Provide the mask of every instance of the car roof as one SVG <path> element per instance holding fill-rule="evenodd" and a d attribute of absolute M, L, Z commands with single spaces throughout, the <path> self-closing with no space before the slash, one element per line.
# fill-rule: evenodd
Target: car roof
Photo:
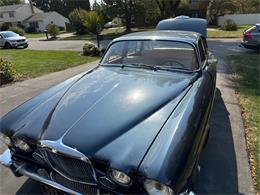
<path fill-rule="evenodd" d="M 179 31 L 165 30 L 162 30 L 158 31 L 149 31 L 133 33 L 128 34 L 115 39 L 114 41 L 118 41 L 137 40 L 162 40 L 179 41 L 192 43 L 196 45 L 200 36 L 202 36 L 198 33 L 185 31 Z"/>
<path fill-rule="evenodd" d="M 2 33 L 8 33 L 13 31 L 0 31 L 0 35 Z"/>
<path fill-rule="evenodd" d="M 156 29 L 157 30 L 177 30 L 184 31 L 195 32 L 199 33 L 206 38 L 207 38 L 207 22 L 205 19 L 201 18 L 191 18 L 188 16 L 182 16 L 184 15 L 173 18 L 169 18 L 169 19 L 162 20 L 157 24 Z"/>

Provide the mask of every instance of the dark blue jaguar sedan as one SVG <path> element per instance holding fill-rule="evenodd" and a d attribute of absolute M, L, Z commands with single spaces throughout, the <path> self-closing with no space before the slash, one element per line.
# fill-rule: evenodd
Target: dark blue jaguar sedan
<path fill-rule="evenodd" d="M 64 193 L 75 194 L 148 194 L 155 195 L 187 194 L 191 192 L 192 182 L 197 170 L 199 155 L 206 142 L 209 133 L 208 122 L 213 101 L 216 82 L 216 62 L 208 51 L 205 39 L 200 33 L 181 31 L 161 31 L 134 33 L 115 39 L 109 46 L 97 67 L 74 77 L 50 89 L 38 96 L 31 99 L 7 114 L 0 121 L 0 139 L 9 147 L 0 157 L 0 162 L 11 169 L 16 176 L 25 176 L 43 183 L 46 189 L 54 188 Z"/>

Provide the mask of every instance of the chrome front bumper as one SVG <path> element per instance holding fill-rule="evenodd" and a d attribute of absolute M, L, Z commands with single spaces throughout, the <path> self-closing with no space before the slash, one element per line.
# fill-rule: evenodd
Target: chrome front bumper
<path fill-rule="evenodd" d="M 30 164 L 25 162 L 19 163 L 12 161 L 12 155 L 10 150 L 8 148 L 4 153 L 0 155 L 0 164 L 4 165 L 6 167 L 10 168 L 15 174 L 19 174 L 25 176 L 26 176 L 32 179 L 45 184 L 69 194 L 77 195 L 81 195 L 81 193 L 79 193 L 64 186 L 52 180 L 48 174 L 40 167 L 38 167 L 35 165 Z M 179 195 L 195 195 L 195 193 L 191 192 L 185 192 L 181 194 Z"/>
<path fill-rule="evenodd" d="M 38 170 L 44 170 L 39 167 L 35 166 L 25 162 L 19 163 L 12 161 L 11 157 L 12 155 L 10 150 L 8 148 L 4 153 L 0 155 L 0 163 L 6 167 L 10 168 L 14 173 L 17 173 L 28 177 L 32 179 L 40 182 L 55 188 L 59 190 L 63 191 L 69 194 L 70 194 L 80 195 L 81 194 L 68 188 L 54 181 L 50 178 L 48 174 L 43 174 Z"/>

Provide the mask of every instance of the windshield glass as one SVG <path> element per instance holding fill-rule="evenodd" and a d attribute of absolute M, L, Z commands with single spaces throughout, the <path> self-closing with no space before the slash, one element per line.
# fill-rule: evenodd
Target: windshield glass
<path fill-rule="evenodd" d="M 0 34 L 5 38 L 14 37 L 19 36 L 15 33 L 11 32 L 5 32 Z"/>
<path fill-rule="evenodd" d="M 191 45 L 183 42 L 165 41 L 159 41 L 151 40 L 145 41 L 138 40 L 134 41 L 125 41 L 115 42 L 109 49 L 106 53 L 101 63 L 102 64 L 111 64 L 115 65 L 126 64 L 144 64 L 162 67 L 173 68 L 181 68 L 191 70 L 197 70 L 198 66 L 194 49 Z"/>

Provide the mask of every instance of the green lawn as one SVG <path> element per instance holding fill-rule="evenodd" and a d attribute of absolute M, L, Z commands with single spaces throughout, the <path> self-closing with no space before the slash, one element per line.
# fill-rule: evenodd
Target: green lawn
<path fill-rule="evenodd" d="M 259 77 L 260 73 L 260 54 L 244 54 L 242 55 L 234 55 L 228 57 L 229 63 L 234 73 L 234 77 L 233 77 L 238 84 L 236 89 L 238 98 L 242 111 L 243 118 L 246 131 L 247 144 L 248 148 L 251 167 L 253 177 L 255 186 L 257 191 L 260 191 L 260 137 L 260 85 Z"/>
<path fill-rule="evenodd" d="M 28 78 L 32 78 L 53 72 L 59 71 L 86 63 L 94 61 L 98 59 L 97 57 L 91 57 L 81 56 L 80 52 L 74 51 L 45 51 L 27 50 L 29 49 L 23 50 L 5 50 L 1 49 L 0 56 L 10 61 L 14 66 L 17 72 L 23 77 Z"/>
<path fill-rule="evenodd" d="M 237 31 L 226 31 L 222 30 L 219 28 L 207 28 L 208 38 L 238 38 L 242 37 L 244 30 L 245 30 L 251 27 L 252 26 L 247 25 L 245 26 L 239 26 Z M 123 35 L 126 34 L 125 28 L 123 27 L 121 28 L 114 28 L 104 29 L 101 33 L 102 36 L 103 34 L 104 39 L 113 39 Z M 64 40 L 95 40 L 96 38 L 96 36 L 91 34 L 85 34 L 83 35 L 75 35 L 68 37 L 62 39 Z M 144 28 L 132 28 L 132 32 L 136 32 L 145 31 L 154 30 L 154 27 L 146 27 Z"/>
<path fill-rule="evenodd" d="M 43 32 L 39 32 L 35 33 L 26 33 L 24 36 L 27 38 L 43 38 L 41 37 L 46 38 L 46 34 Z M 66 31 L 60 31 L 60 34 L 66 33 Z M 49 36 L 50 38 L 50 35 Z"/>
<path fill-rule="evenodd" d="M 252 26 L 239 26 L 237 30 L 238 31 L 226 31 L 222 30 L 219 28 L 209 28 L 207 29 L 208 37 L 209 38 L 238 38 L 242 37 L 244 30 L 246 30 Z"/>
<path fill-rule="evenodd" d="M 45 33 L 26 33 L 24 36 L 27 38 L 37 38 L 46 37 Z"/>

